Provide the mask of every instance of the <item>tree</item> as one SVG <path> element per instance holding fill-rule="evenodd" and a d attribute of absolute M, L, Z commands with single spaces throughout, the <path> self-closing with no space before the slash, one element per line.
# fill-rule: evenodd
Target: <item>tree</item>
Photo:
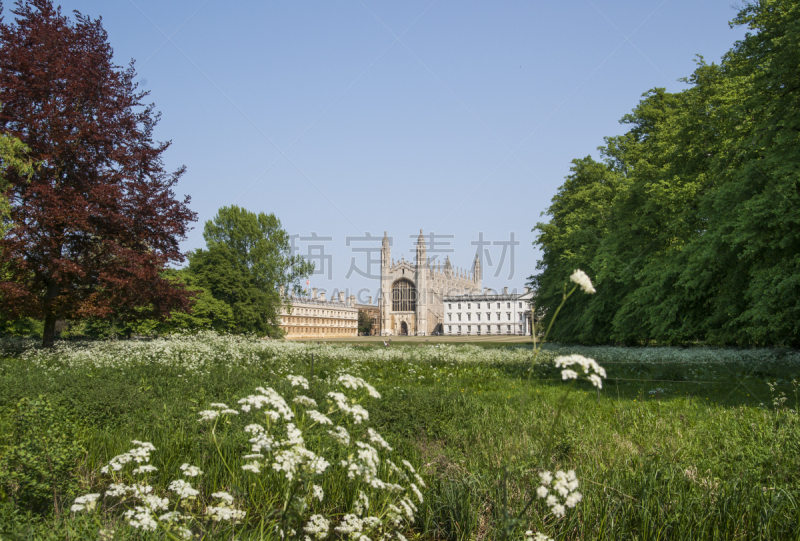
<path fill-rule="evenodd" d="M 125 70 L 115 65 L 101 22 L 76 13 L 74 22 L 66 17 L 47 0 L 18 1 L 13 24 L 0 20 L 0 91 L 3 97 L 0 131 L 18 139 L 29 149 L 28 156 L 37 166 L 28 179 L 14 170 L 7 171 L 10 229 L 0 243 L 0 265 L 7 271 L 0 282 L 0 309 L 13 317 L 36 317 L 44 320 L 44 346 L 53 345 L 56 320 L 90 317 L 165 318 L 172 310 L 188 308 L 190 292 L 160 275 L 168 264 L 184 260 L 178 244 L 185 237 L 188 223 L 196 218 L 188 208 L 189 198 L 177 200 L 172 190 L 185 170 L 165 173 L 162 158 L 170 143 L 154 142 L 152 133 L 160 116 L 142 102 L 148 93 L 136 91 L 134 63 Z"/>
<path fill-rule="evenodd" d="M 263 335 L 280 336 L 279 313 L 283 302 L 281 290 L 287 288 L 300 292 L 300 280 L 311 274 L 314 265 L 299 256 L 292 255 L 288 235 L 275 215 L 262 213 L 256 214 L 236 206 L 221 208 L 213 219 L 205 223 L 204 234 L 208 249 L 196 251 L 189 255 L 189 271 L 197 285 L 209 291 L 214 298 L 225 303 L 232 309 L 235 332 L 253 332 Z"/>
<path fill-rule="evenodd" d="M 0 237 L 2 237 L 9 226 L 7 222 L 9 215 L 9 207 L 7 198 L 5 193 L 9 186 L 9 182 L 5 178 L 6 172 L 15 171 L 18 175 L 28 178 L 33 172 L 33 168 L 31 163 L 26 157 L 28 150 L 26 146 L 18 139 L 7 134 L 0 134 Z"/>
<path fill-rule="evenodd" d="M 358 315 L 358 330 L 359 334 L 371 334 L 373 323 L 373 318 L 365 311 L 359 310 Z"/>

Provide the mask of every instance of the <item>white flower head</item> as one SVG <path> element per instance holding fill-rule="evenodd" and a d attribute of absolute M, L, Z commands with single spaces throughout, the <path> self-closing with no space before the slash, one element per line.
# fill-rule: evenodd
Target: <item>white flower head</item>
<path fill-rule="evenodd" d="M 101 494 L 88 494 L 83 496 L 76 498 L 74 503 L 71 507 L 71 512 L 77 512 L 85 510 L 91 511 L 95 508 L 97 504 L 97 500 L 101 497 Z"/>
<path fill-rule="evenodd" d="M 316 408 L 317 406 L 316 401 L 309 397 L 302 395 L 297 395 L 293 400 L 293 402 L 302 406 L 310 408 Z"/>
<path fill-rule="evenodd" d="M 570 280 L 578 285 L 585 293 L 592 294 L 596 293 L 596 291 L 592 284 L 591 280 L 586 273 L 581 270 L 576 269 L 570 277 Z"/>
<path fill-rule="evenodd" d="M 184 473 L 182 474 L 189 477 L 196 477 L 203 474 L 202 470 L 195 466 L 191 465 L 187 463 L 185 463 L 180 466 L 180 470 Z"/>
<path fill-rule="evenodd" d="M 287 378 L 293 387 L 297 386 L 301 386 L 303 389 L 308 390 L 309 386 L 307 379 L 301 376 L 293 375 L 288 375 Z"/>

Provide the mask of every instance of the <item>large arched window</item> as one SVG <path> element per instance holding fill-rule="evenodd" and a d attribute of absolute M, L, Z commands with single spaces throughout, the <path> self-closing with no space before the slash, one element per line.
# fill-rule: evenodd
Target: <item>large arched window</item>
<path fill-rule="evenodd" d="M 414 286 L 409 280 L 401 279 L 394 283 L 392 290 L 392 310 L 396 312 L 409 311 L 413 312 L 416 308 L 416 290 Z"/>

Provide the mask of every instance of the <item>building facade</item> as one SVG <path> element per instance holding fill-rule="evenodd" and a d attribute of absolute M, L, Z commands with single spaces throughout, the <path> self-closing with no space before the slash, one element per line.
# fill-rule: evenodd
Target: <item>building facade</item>
<path fill-rule="evenodd" d="M 443 300 L 446 296 L 465 294 L 478 294 L 481 290 L 481 270 L 479 258 L 476 254 L 471 273 L 453 267 L 448 257 L 444 264 L 435 265 L 428 261 L 425 238 L 421 229 L 417 240 L 415 261 L 406 261 L 403 256 L 396 264 L 391 255 L 391 248 L 386 231 L 382 242 L 381 257 L 380 334 L 385 336 L 400 335 L 427 335 L 443 332 L 444 319 Z"/>
<path fill-rule="evenodd" d="M 280 315 L 280 327 L 284 333 L 284 337 L 288 339 L 313 339 L 357 336 L 358 310 L 355 305 L 355 295 L 345 300 L 345 292 L 339 292 L 338 297 L 326 301 L 324 292 L 318 295 L 317 288 L 312 288 L 312 297 L 289 297 L 289 307 L 283 306 Z"/>
<path fill-rule="evenodd" d="M 443 334 L 448 335 L 526 335 L 531 333 L 531 303 L 534 294 L 527 288 L 523 294 L 508 293 L 508 288 L 504 288 L 503 294 L 496 294 L 487 290 L 482 294 L 467 294 L 446 296 L 443 300 L 443 310 L 445 317 L 443 325 Z"/>

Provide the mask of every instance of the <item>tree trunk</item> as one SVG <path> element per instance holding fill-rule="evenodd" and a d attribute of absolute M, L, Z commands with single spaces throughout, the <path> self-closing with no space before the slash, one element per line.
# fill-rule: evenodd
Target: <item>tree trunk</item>
<path fill-rule="evenodd" d="M 54 314 L 48 314 L 45 318 L 44 324 L 43 339 L 43 347 L 48 348 L 53 348 L 55 339 L 56 317 Z"/>

